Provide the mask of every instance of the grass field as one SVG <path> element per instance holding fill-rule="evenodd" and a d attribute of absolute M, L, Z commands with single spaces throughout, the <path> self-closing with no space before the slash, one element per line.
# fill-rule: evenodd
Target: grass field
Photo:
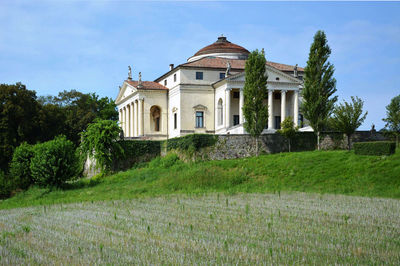
<path fill-rule="evenodd" d="M 33 188 L 4 201 L 0 201 L 0 209 L 48 204 L 106 200 L 117 200 L 171 194 L 188 194 L 217 192 L 230 193 L 244 192 L 249 193 L 263 193 L 283 191 L 293 191 L 375 197 L 400 198 L 400 151 L 391 156 L 359 156 L 347 151 L 314 151 L 310 152 L 284 153 L 231 160 L 194 163 L 185 163 L 178 161 L 174 161 L 172 156 L 154 160 L 150 164 L 141 166 L 131 170 L 95 180 L 83 180 L 71 185 L 65 190 L 53 190 Z"/>
<path fill-rule="evenodd" d="M 0 264 L 78 264 L 82 265 L 97 264 L 263 264 L 315 264 L 319 265 L 340 264 L 398 265 L 400 258 L 400 200 L 388 199 L 292 192 L 271 194 L 244 193 L 229 195 L 218 193 L 209 193 L 205 195 L 166 195 L 159 197 L 114 201 L 104 201 L 40 206 L 0 211 Z"/>

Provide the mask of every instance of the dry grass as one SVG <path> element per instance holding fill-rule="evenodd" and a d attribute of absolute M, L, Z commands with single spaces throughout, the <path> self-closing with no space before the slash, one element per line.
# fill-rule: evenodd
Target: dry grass
<path fill-rule="evenodd" d="M 235 195 L 211 194 L 204 196 L 193 196 L 177 195 L 131 200 L 77 203 L 65 205 L 41 206 L 0 211 L 0 264 L 204 264 L 398 264 L 400 260 L 400 200 L 330 195 L 297 193 L 281 194 L 239 194 Z"/>

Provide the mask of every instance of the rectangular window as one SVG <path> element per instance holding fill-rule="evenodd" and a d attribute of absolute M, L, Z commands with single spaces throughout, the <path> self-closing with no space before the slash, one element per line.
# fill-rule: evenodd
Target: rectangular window
<path fill-rule="evenodd" d="M 196 128 L 203 128 L 204 126 L 204 112 L 200 111 L 196 111 Z"/>
<path fill-rule="evenodd" d="M 177 129 L 177 113 L 174 113 L 174 129 Z"/>
<path fill-rule="evenodd" d="M 196 80 L 203 80 L 203 72 L 196 72 Z"/>
<path fill-rule="evenodd" d="M 177 78 L 176 73 L 174 75 L 174 82 L 176 82 Z"/>
<path fill-rule="evenodd" d="M 279 116 L 275 116 L 275 129 L 281 129 L 281 117 Z"/>
<path fill-rule="evenodd" d="M 239 99 L 238 98 L 240 97 L 240 93 L 238 91 L 234 91 L 233 94 L 233 98 Z"/>
<path fill-rule="evenodd" d="M 219 76 L 220 79 L 224 79 L 225 77 L 225 73 L 220 73 Z"/>
<path fill-rule="evenodd" d="M 234 126 L 239 124 L 239 115 L 234 115 L 233 118 L 233 124 Z"/>
<path fill-rule="evenodd" d="M 167 86 L 167 80 L 168 79 L 164 80 L 164 86 Z"/>

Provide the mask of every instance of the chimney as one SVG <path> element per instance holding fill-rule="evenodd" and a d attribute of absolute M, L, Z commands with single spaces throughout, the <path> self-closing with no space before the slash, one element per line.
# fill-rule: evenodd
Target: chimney
<path fill-rule="evenodd" d="M 174 64 L 170 64 L 169 66 L 170 70 L 173 70 L 174 66 Z"/>

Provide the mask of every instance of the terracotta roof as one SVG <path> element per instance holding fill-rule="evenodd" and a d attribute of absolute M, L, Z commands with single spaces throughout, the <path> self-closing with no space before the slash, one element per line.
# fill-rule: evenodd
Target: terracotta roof
<path fill-rule="evenodd" d="M 142 81 L 141 85 L 144 86 L 139 89 L 144 89 L 161 90 L 168 90 L 168 88 L 156 82 L 150 81 Z M 128 80 L 124 81 L 126 82 L 132 86 L 137 88 L 138 85 L 138 81 Z"/>
<path fill-rule="evenodd" d="M 226 68 L 227 62 L 229 61 L 232 69 L 239 69 L 244 70 L 246 60 L 232 59 L 221 58 L 215 57 L 206 57 L 195 61 L 182 64 L 182 66 L 194 67 L 215 68 Z M 294 66 L 267 61 L 267 65 L 268 65 L 277 69 L 281 71 L 292 71 L 294 70 Z M 298 71 L 302 72 L 305 68 L 298 67 Z"/>
<path fill-rule="evenodd" d="M 218 37 L 218 40 L 212 44 L 205 47 L 199 50 L 194 56 L 205 55 L 203 54 L 222 53 L 242 53 L 249 54 L 250 52 L 246 49 L 238 45 L 232 43 L 227 40 L 226 37 L 220 36 L 222 37 Z"/>

